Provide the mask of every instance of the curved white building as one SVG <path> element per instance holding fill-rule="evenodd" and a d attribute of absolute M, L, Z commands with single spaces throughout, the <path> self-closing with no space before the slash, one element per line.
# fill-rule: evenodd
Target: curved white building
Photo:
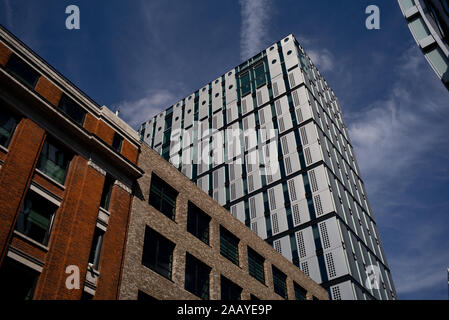
<path fill-rule="evenodd" d="M 412 34 L 432 68 L 449 90 L 449 0 L 398 0 L 401 10 L 407 21 Z"/>

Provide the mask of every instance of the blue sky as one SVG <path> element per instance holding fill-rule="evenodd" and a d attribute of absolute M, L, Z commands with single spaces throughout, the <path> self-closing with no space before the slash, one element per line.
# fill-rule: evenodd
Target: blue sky
<path fill-rule="evenodd" d="M 136 0 L 124 1 L 0 0 L 0 22 L 98 103 L 112 109 L 121 108 L 121 116 L 136 128 L 149 117 L 164 109 L 290 33 L 296 36 L 317 65 L 339 98 L 368 194 L 400 299 L 448 299 L 446 272 L 449 265 L 449 94 L 433 72 L 412 38 L 395 0 L 314 0 L 274 0 L 222 1 L 214 0 L 164 1 Z M 79 5 L 81 12 L 81 29 L 76 31 L 65 30 L 65 7 L 71 4 Z M 372 3 L 381 9 L 381 30 L 368 31 L 365 27 L 365 8 Z"/>

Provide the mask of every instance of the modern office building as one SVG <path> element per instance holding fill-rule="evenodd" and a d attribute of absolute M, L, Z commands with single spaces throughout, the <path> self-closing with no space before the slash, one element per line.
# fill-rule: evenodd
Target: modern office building
<path fill-rule="evenodd" d="M 332 299 L 396 299 L 396 293 L 374 220 L 337 99 L 320 73 L 293 36 L 289 35 L 262 52 L 216 79 L 143 124 L 139 130 L 142 140 L 160 154 L 255 233 L 265 240 L 287 259 L 328 290 Z"/>
<path fill-rule="evenodd" d="M 124 300 L 146 299 L 151 300 L 278 300 L 282 299 L 297 300 L 328 300 L 328 292 L 281 255 L 237 219 L 230 216 L 228 211 L 206 194 L 185 176 L 147 145 L 143 143 L 138 165 L 146 173 L 137 181 L 130 219 L 119 299 Z"/>
<path fill-rule="evenodd" d="M 68 300 L 91 299 L 100 300 L 133 299 L 269 299 L 328 300 L 328 292 L 285 259 L 236 219 L 229 219 L 228 212 L 150 148 L 140 142 L 138 133 L 106 107 L 99 106 L 6 30 L 0 26 L 0 299 Z"/>
<path fill-rule="evenodd" d="M 398 0 L 401 10 L 407 21 L 410 30 L 413 36 L 432 68 L 441 80 L 445 86 L 449 89 L 449 0 Z"/>

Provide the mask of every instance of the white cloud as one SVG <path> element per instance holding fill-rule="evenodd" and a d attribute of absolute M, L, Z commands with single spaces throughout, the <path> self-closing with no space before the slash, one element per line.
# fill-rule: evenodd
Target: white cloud
<path fill-rule="evenodd" d="M 270 6 L 270 0 L 241 0 L 239 1 L 241 8 L 241 19 L 242 23 L 241 30 L 241 57 L 243 61 L 253 56 L 263 49 L 267 45 L 266 40 L 269 29 L 269 24 L 268 22 Z"/>
<path fill-rule="evenodd" d="M 326 49 L 321 49 L 323 50 L 309 50 L 307 53 L 312 60 L 313 62 L 321 72 L 326 71 L 332 71 L 334 68 L 334 62 L 335 58 L 331 52 L 330 51 Z"/>
<path fill-rule="evenodd" d="M 449 124 L 447 118 L 449 114 L 448 103 L 448 93 L 433 73 L 429 75 L 430 69 L 422 54 L 416 46 L 412 46 L 399 58 L 395 72 L 397 76 L 397 80 L 384 99 L 380 99 L 361 111 L 348 114 L 349 122 L 349 134 L 352 140 L 361 169 L 362 173 L 368 174 L 367 178 L 375 192 L 389 180 L 406 182 L 414 174 L 408 170 L 426 159 L 426 153 L 431 152 L 443 143 L 448 144 L 447 131 Z"/>
<path fill-rule="evenodd" d="M 301 34 L 297 34 L 296 38 L 301 45 L 305 50 L 307 54 L 311 59 L 314 64 L 321 72 L 326 71 L 333 71 L 335 67 L 335 57 L 332 52 L 327 49 L 315 44 L 318 42 L 316 39 L 312 39 Z"/>
<path fill-rule="evenodd" d="M 449 147 L 449 139 L 447 132 L 449 125 L 449 94 L 432 70 L 415 43 L 398 58 L 393 72 L 395 79 L 391 88 L 380 99 L 356 111 L 353 107 L 350 113 L 343 112 L 348 120 L 349 135 L 354 146 L 356 156 L 373 205 L 378 224 L 390 231 L 388 246 L 394 254 L 387 256 L 394 278 L 399 297 L 403 294 L 416 294 L 425 290 L 432 290 L 443 285 L 449 254 L 442 240 L 446 238 L 447 228 L 442 226 L 442 212 L 447 211 L 446 207 L 432 207 L 433 203 L 425 203 L 418 193 L 411 195 L 414 182 L 424 176 L 428 177 L 421 183 L 432 183 L 438 176 L 437 172 L 445 168 L 437 163 L 447 156 L 445 152 Z"/>
<path fill-rule="evenodd" d="M 125 101 L 120 104 L 121 113 L 121 117 L 126 121 L 133 127 L 137 129 L 140 124 L 161 112 L 169 107 L 175 100 L 177 95 L 172 92 L 168 90 L 150 90 L 145 96 L 139 99 L 131 101 Z"/>

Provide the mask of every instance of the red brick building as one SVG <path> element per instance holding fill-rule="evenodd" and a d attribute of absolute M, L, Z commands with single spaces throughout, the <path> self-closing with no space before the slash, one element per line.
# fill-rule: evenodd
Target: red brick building
<path fill-rule="evenodd" d="M 12 298 L 47 299 L 79 299 L 84 298 L 117 299 L 134 181 L 143 174 L 136 164 L 140 150 L 139 138 L 136 132 L 106 107 L 100 107 L 18 40 L 4 29 L 0 29 L 0 268 L 1 296 Z M 79 269 L 79 289 L 68 289 L 66 281 L 77 287 L 74 277 Z"/>

